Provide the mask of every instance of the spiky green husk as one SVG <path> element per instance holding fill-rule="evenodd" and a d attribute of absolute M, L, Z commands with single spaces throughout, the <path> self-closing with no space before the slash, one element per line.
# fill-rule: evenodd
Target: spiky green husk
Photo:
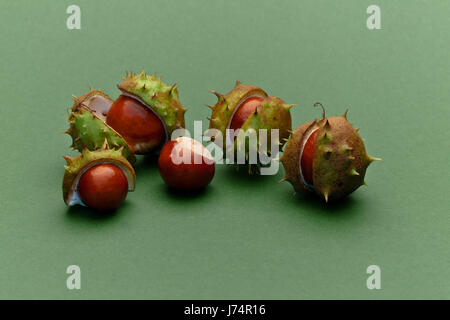
<path fill-rule="evenodd" d="M 351 193 L 364 183 L 364 178 L 366 169 L 370 163 L 363 141 L 351 124 L 343 117 L 330 117 L 318 123 L 319 128 L 316 136 L 313 163 L 313 175 L 314 187 L 317 193 L 323 196 L 325 200 L 332 199 L 337 199 Z"/>
<path fill-rule="evenodd" d="M 237 144 L 242 141 L 241 136 L 244 136 L 246 131 L 253 129 L 256 132 L 261 129 L 267 130 L 267 151 L 269 151 L 270 153 L 271 129 L 279 129 L 279 146 L 282 146 L 287 138 L 289 137 L 291 128 L 291 118 L 289 110 L 292 105 L 288 105 L 279 97 L 270 96 L 265 98 L 257 108 L 253 114 L 251 114 L 241 128 L 235 143 Z M 258 147 L 259 145 L 259 135 L 257 135 L 258 141 Z"/>
<path fill-rule="evenodd" d="M 167 130 L 168 137 L 170 140 L 170 136 L 175 129 L 184 128 L 185 126 L 184 113 L 187 111 L 182 106 L 178 98 L 178 90 L 176 85 L 168 86 L 157 77 L 148 75 L 143 71 L 138 74 L 130 73 L 129 72 L 118 87 L 125 94 L 137 97 L 142 102 L 143 102 L 162 119 Z"/>
<path fill-rule="evenodd" d="M 347 120 L 345 113 L 344 116 L 323 118 L 319 121 L 309 122 L 302 125 L 297 128 L 288 142 L 281 160 L 286 172 L 285 180 L 289 181 L 297 192 L 308 192 L 313 191 L 303 181 L 301 177 L 300 166 L 300 157 L 301 149 L 307 137 L 307 132 L 318 129 L 314 144 L 313 169 L 313 190 L 327 201 L 341 198 L 351 193 L 365 183 L 364 178 L 367 168 L 371 162 L 379 159 L 368 156 L 362 139 L 352 125 Z"/>
<path fill-rule="evenodd" d="M 252 85 L 246 85 L 237 81 L 235 86 L 231 91 L 224 95 L 220 94 L 215 91 L 211 91 L 218 97 L 217 103 L 213 106 L 209 106 L 212 110 L 212 115 L 210 119 L 210 128 L 219 130 L 222 133 L 223 141 L 218 143 L 226 152 L 226 131 L 229 127 L 233 116 L 236 110 L 241 104 L 244 101 L 251 97 L 259 97 L 263 99 L 261 103 L 243 124 L 234 144 L 235 150 L 239 149 L 244 146 L 246 133 L 253 129 L 256 134 L 258 142 L 257 146 L 259 146 L 259 136 L 258 134 L 260 129 L 266 129 L 268 146 L 266 151 L 270 152 L 270 129 L 279 129 L 279 134 L 280 146 L 284 145 L 284 139 L 288 138 L 291 127 L 291 118 L 289 110 L 293 105 L 286 104 L 281 98 L 270 96 L 260 88 Z M 249 150 L 246 150 L 247 155 Z"/>
<path fill-rule="evenodd" d="M 237 81 L 235 87 L 231 91 L 224 95 L 220 94 L 215 91 L 211 91 L 218 99 L 217 103 L 213 106 L 209 106 L 212 110 L 212 114 L 210 120 L 210 128 L 218 129 L 222 134 L 223 137 L 225 137 L 226 131 L 230 123 L 233 114 L 240 103 L 250 97 L 257 96 L 263 98 L 268 97 L 267 93 L 260 88 L 256 86 L 243 84 Z"/>
<path fill-rule="evenodd" d="M 70 126 L 66 133 L 72 137 L 72 143 L 71 147 L 81 152 L 82 150 L 86 148 L 92 151 L 101 148 L 106 138 L 110 147 L 116 149 L 121 149 L 125 157 L 131 162 L 135 162 L 135 157 L 130 147 L 122 137 L 115 130 L 110 127 L 98 116 L 93 111 L 85 102 L 86 101 L 96 95 L 100 95 L 109 99 L 107 96 L 99 91 L 92 90 L 79 98 L 74 98 L 75 102 L 72 108 L 72 112 L 68 119 Z"/>
<path fill-rule="evenodd" d="M 87 148 L 83 149 L 81 154 L 76 157 L 71 158 L 69 157 L 64 157 L 67 163 L 65 170 L 62 187 L 64 200 L 67 205 L 72 205 L 80 202 L 76 188 L 79 180 L 84 172 L 85 172 L 90 168 L 96 165 L 104 163 L 112 163 L 119 167 L 124 173 L 128 181 L 129 191 L 134 191 L 136 179 L 134 169 L 123 155 L 122 149 L 110 149 L 106 141 L 105 141 L 102 147 L 94 151 L 91 151 Z"/>

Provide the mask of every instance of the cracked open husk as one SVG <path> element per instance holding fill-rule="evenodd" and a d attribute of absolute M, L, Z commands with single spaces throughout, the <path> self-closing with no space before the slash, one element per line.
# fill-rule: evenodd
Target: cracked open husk
<path fill-rule="evenodd" d="M 91 89 L 89 92 L 79 97 L 74 97 L 74 104 L 71 109 L 71 113 L 68 119 L 70 127 L 65 133 L 69 134 L 72 138 L 72 148 L 81 152 L 85 149 L 93 151 L 102 147 L 105 140 L 106 139 L 111 149 L 121 149 L 124 156 L 131 162 L 135 162 L 135 157 L 133 151 L 122 136 L 112 128 L 106 124 L 105 120 L 109 109 L 114 101 L 101 91 Z"/>

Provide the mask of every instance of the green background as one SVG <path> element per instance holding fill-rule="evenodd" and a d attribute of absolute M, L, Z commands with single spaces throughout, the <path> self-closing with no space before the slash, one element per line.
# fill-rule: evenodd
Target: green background
<path fill-rule="evenodd" d="M 449 180 L 450 34 L 450 1 L 229 1 L 2 1 L 0 5 L 1 66 L 0 133 L 1 144 L 0 225 L 0 298 L 227 298 L 281 299 L 324 298 L 450 298 L 450 223 Z M 76 155 L 69 150 L 70 136 L 58 134 L 65 129 L 72 94 L 79 96 L 93 86 L 116 98 L 120 92 L 116 87 L 126 70 L 162 74 L 165 83 L 178 83 L 181 103 L 187 108 L 186 125 L 192 130 L 194 120 L 203 120 L 205 129 L 210 110 L 203 106 L 217 101 L 207 90 L 230 91 L 236 79 L 259 86 L 290 103 L 299 104 L 292 111 L 294 127 L 321 115 L 313 103 L 320 100 L 327 108 L 327 115 L 340 114 L 349 106 L 349 119 L 359 126 L 369 154 L 384 158 L 367 169 L 367 184 L 343 201 L 333 205 L 295 195 L 290 184 L 277 182 L 284 175 L 250 177 L 224 166 L 217 166 L 214 181 L 203 194 L 181 195 L 168 191 L 157 170 L 155 158 L 140 158 L 137 164 L 137 188 L 114 215 L 102 216 L 80 207 L 68 209 L 62 199 L 63 155 Z M 373 263 L 382 267 L 382 290 L 366 289 L 366 268 Z M 366 29 L 366 9 L 371 3 L 381 6 L 382 31 Z M 72 264 L 81 266 L 82 290 L 66 289 L 66 267 Z M 66 7 L 71 4 L 81 5 L 81 30 L 66 29 Z"/>

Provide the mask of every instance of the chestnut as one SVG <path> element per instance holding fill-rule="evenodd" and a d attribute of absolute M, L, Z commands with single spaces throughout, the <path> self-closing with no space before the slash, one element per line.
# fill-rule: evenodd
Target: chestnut
<path fill-rule="evenodd" d="M 191 190 L 198 190 L 206 187 L 212 181 L 215 171 L 215 167 L 214 160 L 210 152 L 199 142 L 193 139 L 186 137 L 180 137 L 166 143 L 162 149 L 158 161 L 158 166 L 160 174 L 167 185 L 175 189 L 190 191 Z"/>

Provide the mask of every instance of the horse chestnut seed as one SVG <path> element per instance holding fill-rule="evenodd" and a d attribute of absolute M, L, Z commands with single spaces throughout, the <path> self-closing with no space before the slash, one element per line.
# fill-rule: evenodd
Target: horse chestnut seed
<path fill-rule="evenodd" d="M 158 165 L 160 173 L 164 181 L 171 187 L 175 189 L 186 190 L 197 190 L 205 187 L 212 181 L 215 171 L 214 160 L 210 152 L 199 142 L 193 139 L 186 137 L 180 137 L 166 143 L 162 149 L 158 161 Z"/>
<path fill-rule="evenodd" d="M 108 163 L 102 163 L 94 166 L 88 169 L 81 177 L 78 183 L 77 190 L 81 200 L 87 207 L 103 211 L 104 210 L 111 210 L 117 208 L 126 198 L 128 191 L 128 182 L 126 177 L 122 170 L 116 165 Z"/>
<path fill-rule="evenodd" d="M 300 160 L 301 162 L 301 171 L 305 180 L 309 185 L 313 185 L 313 164 L 314 154 L 315 140 L 318 130 L 316 129 L 308 137 L 303 149 L 302 155 Z"/>
<path fill-rule="evenodd" d="M 249 117 L 250 115 L 254 113 L 258 105 L 260 105 L 264 98 L 257 96 L 253 97 L 251 97 L 246 99 L 238 108 L 235 112 L 232 118 L 230 125 L 230 129 L 236 130 L 240 129 Z"/>
<path fill-rule="evenodd" d="M 106 123 L 120 134 L 130 146 L 136 154 L 145 154 L 163 144 L 166 138 L 166 129 L 161 119 L 148 107 L 136 99 L 125 95 L 120 95 L 117 100 L 113 103 L 107 115 Z"/>

